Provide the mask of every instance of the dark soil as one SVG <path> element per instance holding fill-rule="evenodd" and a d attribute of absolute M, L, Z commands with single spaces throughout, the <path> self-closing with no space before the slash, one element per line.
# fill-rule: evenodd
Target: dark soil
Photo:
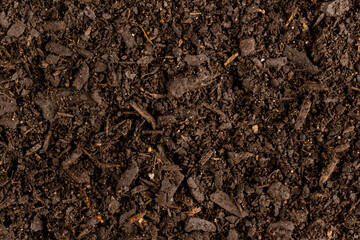
<path fill-rule="evenodd" d="M 360 2 L 355 0 L 311 1 L 250 0 L 195 1 L 102 1 L 98 0 L 30 1 L 2 0 L 0 6 L 0 239 L 238 239 L 358 239 L 360 235 L 360 96 Z"/>

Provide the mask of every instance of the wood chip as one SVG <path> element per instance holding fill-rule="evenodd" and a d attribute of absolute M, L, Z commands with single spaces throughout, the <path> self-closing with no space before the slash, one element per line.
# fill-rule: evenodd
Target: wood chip
<path fill-rule="evenodd" d="M 335 157 L 331 160 L 331 161 L 323 171 L 319 181 L 322 184 L 326 183 L 335 169 L 337 164 L 339 163 L 339 159 Z"/>
<path fill-rule="evenodd" d="M 147 111 L 134 102 L 130 103 L 130 105 L 147 121 L 151 124 L 153 129 L 156 129 L 156 121 L 152 115 Z"/>
<path fill-rule="evenodd" d="M 211 150 L 209 151 L 201 157 L 200 161 L 198 162 L 202 165 L 204 165 L 209 159 L 210 161 L 210 159 L 214 153 L 214 152 L 215 151 Z"/>
<path fill-rule="evenodd" d="M 293 62 L 301 67 L 305 68 L 305 70 L 311 74 L 316 74 L 320 72 L 319 68 L 314 65 L 307 56 L 306 54 L 296 50 L 287 45 L 285 47 L 284 55 Z"/>
<path fill-rule="evenodd" d="M 305 122 L 307 116 L 311 108 L 312 103 L 311 103 L 310 99 L 306 99 L 301 106 L 301 107 L 297 120 L 295 124 L 295 129 L 298 130 L 302 127 Z"/>
<path fill-rule="evenodd" d="M 217 191 L 210 196 L 210 200 L 212 201 L 227 211 L 239 217 L 244 217 L 248 215 L 246 211 L 244 211 L 244 210 L 240 212 L 239 208 L 237 206 L 230 196 L 224 192 L 221 191 Z"/>
<path fill-rule="evenodd" d="M 214 232 L 216 232 L 216 227 L 212 222 L 199 218 L 191 217 L 186 223 L 185 227 L 185 231 L 188 232 L 195 231 Z"/>

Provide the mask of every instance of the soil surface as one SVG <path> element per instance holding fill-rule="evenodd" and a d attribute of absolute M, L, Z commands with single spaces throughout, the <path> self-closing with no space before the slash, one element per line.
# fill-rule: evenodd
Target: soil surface
<path fill-rule="evenodd" d="M 0 239 L 205 239 L 359 239 L 360 208 L 360 61 L 360 2 L 355 0 L 311 1 L 250 0 L 116 1 L 84 0 L 22 1 L 4 0 L 0 5 Z"/>

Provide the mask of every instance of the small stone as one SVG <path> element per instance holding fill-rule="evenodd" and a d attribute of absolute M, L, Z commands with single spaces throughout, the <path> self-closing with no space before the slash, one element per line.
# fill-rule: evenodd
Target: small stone
<path fill-rule="evenodd" d="M 259 129 L 258 125 L 253 125 L 251 130 L 254 134 L 258 134 L 259 133 Z"/>
<path fill-rule="evenodd" d="M 256 44 L 254 39 L 252 38 L 247 38 L 249 39 L 245 39 L 240 42 L 240 47 L 241 55 L 243 56 L 247 56 L 251 54 L 255 51 L 255 44 Z"/>

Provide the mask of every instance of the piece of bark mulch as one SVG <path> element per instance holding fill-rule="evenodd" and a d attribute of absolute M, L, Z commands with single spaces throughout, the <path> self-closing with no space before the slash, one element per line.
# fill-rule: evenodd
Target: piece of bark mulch
<path fill-rule="evenodd" d="M 268 194 L 273 198 L 278 201 L 284 200 L 288 200 L 289 199 L 291 195 L 290 190 L 287 186 L 284 185 L 280 182 L 276 182 L 271 185 L 268 190 Z"/>
<path fill-rule="evenodd" d="M 73 86 L 78 90 L 82 89 L 85 84 L 86 84 L 88 80 L 90 75 L 89 72 L 89 68 L 87 64 L 85 63 L 83 63 L 78 72 L 73 83 Z"/>
<path fill-rule="evenodd" d="M 302 127 L 305 122 L 306 118 L 307 117 L 309 112 L 311 108 L 312 103 L 310 99 L 307 99 L 302 103 L 300 111 L 298 115 L 298 117 L 295 124 L 295 129 L 298 130 Z"/>
<path fill-rule="evenodd" d="M 191 217 L 186 223 L 185 227 L 185 231 L 188 232 L 195 231 L 214 232 L 216 232 L 216 227 L 212 222 L 199 218 L 195 217 Z"/>
<path fill-rule="evenodd" d="M 315 74 L 319 73 L 320 70 L 316 67 L 304 53 L 300 52 L 295 49 L 291 48 L 290 46 L 286 45 L 285 48 L 284 55 L 290 60 L 296 64 L 303 68 L 305 68 L 305 70 L 311 74 Z"/>
<path fill-rule="evenodd" d="M 126 187 L 130 186 L 137 176 L 139 171 L 139 167 L 137 166 L 133 166 L 125 171 L 121 176 L 118 182 L 117 188 Z"/>
<path fill-rule="evenodd" d="M 17 38 L 21 36 L 25 30 L 26 26 L 23 22 L 19 21 L 17 21 L 17 22 L 13 24 L 10 28 L 7 33 L 7 35 L 11 37 L 15 37 Z"/>
<path fill-rule="evenodd" d="M 294 224 L 292 222 L 286 221 L 281 221 L 279 222 L 273 223 L 269 225 L 269 230 L 272 236 L 276 238 L 274 239 L 291 239 L 292 233 L 295 228 Z"/>
<path fill-rule="evenodd" d="M 5 114 L 8 113 L 15 112 L 18 108 L 17 104 L 15 99 L 8 96 L 4 94 L 1 94 L 0 97 L 0 116 Z"/>
<path fill-rule="evenodd" d="M 212 83 L 214 79 L 218 76 L 217 75 L 213 75 L 208 72 L 207 70 L 203 70 L 200 74 L 196 75 L 185 76 L 183 75 L 179 75 L 175 77 L 170 81 L 168 85 L 168 89 L 169 93 L 175 97 L 179 98 L 180 97 L 184 94 L 191 91 L 204 87 Z"/>
<path fill-rule="evenodd" d="M 178 171 L 174 171 L 176 172 L 173 172 L 173 177 L 166 176 L 162 181 L 158 200 L 160 205 L 165 206 L 169 206 L 173 203 L 174 199 L 174 195 L 185 176 Z"/>
<path fill-rule="evenodd" d="M 203 202 L 205 198 L 203 193 L 195 181 L 192 177 L 191 177 L 187 179 L 187 183 L 190 189 L 190 191 L 193 197 L 199 202 Z"/>
<path fill-rule="evenodd" d="M 229 195 L 222 191 L 217 191 L 210 196 L 210 200 L 212 201 L 230 213 L 242 218 L 247 216 L 249 214 L 244 210 L 240 211 L 238 207 L 233 200 Z"/>

